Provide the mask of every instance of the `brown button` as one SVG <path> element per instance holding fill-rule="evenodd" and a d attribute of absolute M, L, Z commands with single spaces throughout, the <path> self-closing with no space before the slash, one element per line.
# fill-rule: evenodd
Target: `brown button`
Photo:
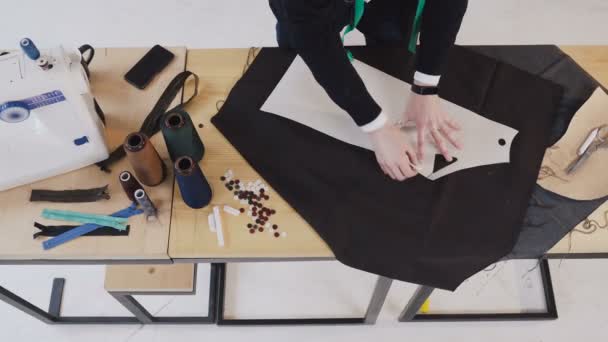
<path fill-rule="evenodd" d="M 227 179 L 223 176 L 221 176 L 220 179 L 221 181 L 225 181 Z"/>
<path fill-rule="evenodd" d="M 240 182 L 239 178 L 238 180 L 237 178 L 235 181 L 236 184 L 239 184 Z"/>
<path fill-rule="evenodd" d="M 255 233 L 255 229 L 251 229 L 248 231 L 252 234 L 254 234 Z"/>
<path fill-rule="evenodd" d="M 260 189 L 260 193 L 264 193 L 266 191 L 263 189 L 264 188 Z"/>
<path fill-rule="evenodd" d="M 245 211 L 245 209 L 243 208 L 241 208 L 239 209 L 240 213 L 244 213 Z"/>
<path fill-rule="evenodd" d="M 252 228 L 253 225 L 249 223 L 250 224 L 247 224 L 248 229 L 249 228 Z"/>
<path fill-rule="evenodd" d="M 203 128 L 204 126 L 201 122 L 198 126 L 199 128 Z"/>
<path fill-rule="evenodd" d="M 233 187 L 231 186 L 227 186 L 228 190 L 231 191 L 233 190 Z"/>
<path fill-rule="evenodd" d="M 275 223 L 272 227 L 274 230 L 278 229 L 278 227 Z"/>
<path fill-rule="evenodd" d="M 271 211 L 272 216 L 273 215 L 277 213 L 276 212 L 273 208 Z"/>
<path fill-rule="evenodd" d="M 264 230 L 265 229 L 261 227 L 259 228 L 258 229 L 259 232 L 263 232 Z"/>
<path fill-rule="evenodd" d="M 276 238 L 280 237 L 280 234 L 277 232 L 275 232 L 274 235 Z"/>
<path fill-rule="evenodd" d="M 234 183 L 234 181 L 232 180 L 228 183 L 231 185 L 235 184 Z"/>

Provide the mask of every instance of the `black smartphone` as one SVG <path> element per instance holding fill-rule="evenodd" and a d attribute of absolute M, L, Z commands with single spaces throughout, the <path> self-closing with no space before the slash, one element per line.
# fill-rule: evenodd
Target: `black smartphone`
<path fill-rule="evenodd" d="M 162 71 L 171 61 L 174 57 L 173 53 L 159 45 L 155 45 L 152 49 L 147 52 L 124 76 L 125 80 L 137 88 L 144 89 L 156 75 Z"/>

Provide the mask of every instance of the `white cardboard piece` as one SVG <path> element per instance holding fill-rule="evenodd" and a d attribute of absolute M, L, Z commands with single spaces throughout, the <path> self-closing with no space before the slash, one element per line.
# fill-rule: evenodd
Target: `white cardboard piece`
<path fill-rule="evenodd" d="M 372 150 L 371 142 L 366 134 L 357 126 L 349 115 L 332 101 L 321 86 L 316 81 L 301 57 L 297 56 L 283 77 L 260 109 L 300 123 L 347 143 Z M 450 151 L 457 161 L 433 173 L 435 155 L 440 153 L 428 138 L 425 144 L 425 156 L 418 166 L 418 172 L 429 179 L 434 180 L 456 171 L 479 166 L 509 162 L 511 144 L 518 131 L 485 118 L 462 107 L 442 99 L 443 108 L 461 125 L 463 134 L 459 137 L 464 146 L 462 151 L 450 146 Z M 400 122 L 410 94 L 410 84 L 354 59 L 353 65 L 363 80 L 369 92 L 394 124 Z M 402 132 L 414 147 L 416 142 L 416 131 L 414 127 L 403 127 Z"/>

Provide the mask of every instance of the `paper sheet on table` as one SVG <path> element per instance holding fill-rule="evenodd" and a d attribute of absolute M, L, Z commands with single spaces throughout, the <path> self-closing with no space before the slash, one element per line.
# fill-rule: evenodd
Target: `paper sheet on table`
<path fill-rule="evenodd" d="M 347 143 L 372 150 L 368 136 L 358 127 L 349 115 L 332 101 L 321 86 L 317 83 L 309 69 L 301 58 L 297 56 L 260 110 L 293 120 Z M 456 171 L 477 166 L 509 162 L 510 146 L 517 132 L 516 130 L 485 118 L 455 104 L 442 100 L 443 107 L 463 128 L 459 138 L 464 147 L 461 151 L 450 147 L 451 154 L 458 160 L 438 170 L 434 170 L 435 155 L 440 154 L 429 138 L 425 144 L 425 156 L 418 166 L 418 172 L 429 179 L 434 180 Z M 402 113 L 406 106 L 410 92 L 409 84 L 355 59 L 353 65 L 363 80 L 370 93 L 393 123 L 399 122 Z M 404 127 L 401 131 L 411 144 L 416 144 L 416 132 L 414 127 Z"/>

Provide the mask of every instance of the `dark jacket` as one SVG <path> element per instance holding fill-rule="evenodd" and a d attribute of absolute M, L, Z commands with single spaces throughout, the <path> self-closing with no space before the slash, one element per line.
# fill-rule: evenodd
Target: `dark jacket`
<path fill-rule="evenodd" d="M 279 46 L 294 49 L 303 59 L 311 70 L 316 79 L 335 103 L 351 115 L 357 125 L 362 126 L 374 120 L 382 110 L 370 95 L 361 79 L 346 56 L 340 35 L 341 30 L 353 20 L 353 0 L 270 0 L 270 5 L 278 21 L 277 28 Z M 440 75 L 446 62 L 448 52 L 454 42 L 467 6 L 468 0 L 427 0 L 423 14 L 420 36 L 420 45 L 417 52 L 417 71 L 430 75 Z M 372 42 L 378 44 L 400 44 L 407 47 L 418 0 L 373 0 L 368 3 L 358 28 L 366 37 L 368 45 Z"/>

